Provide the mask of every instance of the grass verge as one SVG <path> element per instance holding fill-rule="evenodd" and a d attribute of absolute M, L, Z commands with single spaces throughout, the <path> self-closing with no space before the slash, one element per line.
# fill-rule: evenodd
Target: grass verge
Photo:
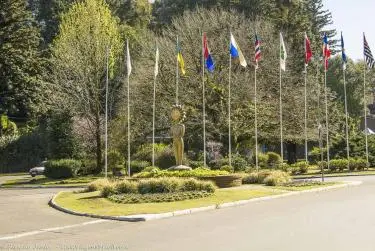
<path fill-rule="evenodd" d="M 19 176 L 28 175 L 28 173 L 26 172 L 21 172 L 17 173 L 0 173 L 0 177 L 5 176 Z"/>
<path fill-rule="evenodd" d="M 107 199 L 99 197 L 99 192 L 83 193 L 64 192 L 59 194 L 55 200 L 58 205 L 77 212 L 109 216 L 120 216 L 140 214 L 162 213 L 193 208 L 222 204 L 223 203 L 249 199 L 266 196 L 280 194 L 284 192 L 272 189 L 251 190 L 245 189 L 235 189 L 231 190 L 227 189 L 223 190 L 217 190 L 214 195 L 199 199 L 181 201 L 173 202 L 153 203 L 127 204 L 121 204 L 112 202 Z"/>
<path fill-rule="evenodd" d="M 3 187 L 22 186 L 26 185 L 26 186 L 30 185 L 31 186 L 35 185 L 44 186 L 73 186 L 77 185 L 78 186 L 87 184 L 101 177 L 97 176 L 92 176 L 78 177 L 66 179 L 59 179 L 57 180 L 48 178 L 44 176 L 37 176 L 35 177 L 30 177 L 15 179 L 8 180 L 2 184 Z"/>
<path fill-rule="evenodd" d="M 301 182 L 301 184 L 298 184 L 298 183 L 288 186 L 278 186 L 274 188 L 288 191 L 300 191 L 309 190 L 317 188 L 332 186 L 336 185 L 343 184 L 342 182 L 326 182 L 322 183 L 318 182 L 312 184 L 306 183 L 305 184 Z"/>
<path fill-rule="evenodd" d="M 371 168 L 368 170 L 360 171 L 356 171 L 348 172 L 350 171 L 335 172 L 331 172 L 326 170 L 324 174 L 325 177 L 333 177 L 340 176 L 338 177 L 352 176 L 371 175 L 375 175 L 375 169 Z M 320 170 L 308 170 L 310 171 L 306 174 L 300 175 L 294 175 L 291 177 L 296 178 L 302 178 L 300 179 L 307 178 L 317 178 L 321 177 L 321 175 Z"/>

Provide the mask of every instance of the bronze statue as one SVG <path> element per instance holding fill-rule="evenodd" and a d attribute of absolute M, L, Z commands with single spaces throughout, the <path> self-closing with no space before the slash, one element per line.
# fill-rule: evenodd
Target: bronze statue
<path fill-rule="evenodd" d="M 192 168 L 183 165 L 184 146 L 184 142 L 183 138 L 185 133 L 185 127 L 183 123 L 182 123 L 185 118 L 185 113 L 181 105 L 175 105 L 172 107 L 171 116 L 173 125 L 172 125 L 170 130 L 170 134 L 173 139 L 173 145 L 176 162 L 176 166 L 171 167 L 170 170 L 188 170 Z"/>

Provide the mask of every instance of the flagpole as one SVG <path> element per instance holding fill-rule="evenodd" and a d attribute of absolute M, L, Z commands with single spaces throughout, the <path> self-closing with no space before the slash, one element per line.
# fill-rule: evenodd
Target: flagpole
<path fill-rule="evenodd" d="M 259 171 L 258 158 L 258 137 L 257 112 L 257 71 L 258 65 L 257 61 L 255 66 L 254 83 L 254 108 L 255 114 L 254 118 L 255 130 L 255 161 L 257 173 Z"/>
<path fill-rule="evenodd" d="M 127 125 L 128 123 L 127 130 L 128 141 L 127 144 L 128 163 L 128 176 L 130 177 L 131 175 L 130 170 L 131 172 L 130 163 L 131 163 L 130 156 L 130 77 L 129 66 L 130 60 L 129 55 L 130 57 L 129 50 L 129 44 L 127 39 L 127 60 L 128 64 L 127 81 Z"/>
<path fill-rule="evenodd" d="M 155 118 L 156 100 L 156 87 L 157 73 L 157 69 L 155 68 L 154 80 L 153 87 L 153 127 L 152 144 L 152 165 L 154 168 L 155 164 Z M 155 67 L 158 67 L 157 62 L 158 58 L 158 46 L 157 48 L 157 52 L 155 60 Z"/>
<path fill-rule="evenodd" d="M 282 73 L 281 60 L 280 58 L 279 73 L 279 97 L 280 115 L 280 154 L 282 163 L 284 163 L 283 150 L 283 121 L 282 102 Z M 281 32 L 280 35 L 280 45 L 279 58 L 281 55 L 282 51 L 282 47 Z"/>
<path fill-rule="evenodd" d="M 366 150 L 365 148 L 366 153 L 366 157 L 367 165 L 369 162 L 368 146 L 368 142 L 367 121 L 367 115 L 366 98 L 366 59 L 364 56 L 364 76 L 363 91 L 364 99 L 363 97 L 364 109 L 364 116 L 365 134 L 365 138 Z"/>
<path fill-rule="evenodd" d="M 304 88 L 304 123 L 305 149 L 305 162 L 308 163 L 308 147 L 307 130 L 307 64 L 305 61 L 305 66 L 304 75 L 305 73 L 304 80 L 305 83 Z M 304 42 L 305 50 L 305 58 L 306 56 L 306 41 Z M 307 35 L 306 36 L 307 38 Z"/>
<path fill-rule="evenodd" d="M 179 77 L 178 60 L 178 55 L 176 57 L 176 105 L 178 105 L 178 101 L 179 87 Z M 178 47 L 179 45 L 178 35 L 176 37 L 176 46 L 177 54 L 179 49 Z"/>
<path fill-rule="evenodd" d="M 228 141 L 229 147 L 228 145 L 228 150 L 229 166 L 231 166 L 231 155 L 232 151 L 231 146 L 231 76 L 232 60 L 232 56 L 229 52 L 229 75 L 228 94 L 228 125 L 229 129 L 228 136 Z"/>
<path fill-rule="evenodd" d="M 106 52 L 106 74 L 105 93 L 105 176 L 107 179 L 108 173 L 108 89 L 109 75 L 109 49 L 107 45 Z"/>
<path fill-rule="evenodd" d="M 205 61 L 204 52 L 204 34 L 202 31 L 202 90 L 203 116 L 203 151 L 204 167 L 206 167 L 206 116 L 205 103 L 206 105 L 205 96 L 205 72 L 204 59 Z"/>
<path fill-rule="evenodd" d="M 346 72 L 345 61 L 343 64 L 343 74 L 344 90 L 345 108 L 345 119 L 346 125 L 345 129 L 346 133 L 346 148 L 348 164 L 347 165 L 349 171 L 350 169 L 350 165 L 349 160 L 350 156 L 349 149 L 349 142 L 348 125 L 348 116 L 347 99 L 346 81 Z"/>
<path fill-rule="evenodd" d="M 329 129 L 328 112 L 328 106 L 327 89 L 327 73 L 326 60 L 328 59 L 325 59 L 324 63 L 325 71 L 324 69 L 325 77 L 325 81 L 324 79 L 325 84 L 324 88 L 325 96 L 325 110 L 326 128 L 326 140 L 327 158 L 327 166 L 329 170 L 330 162 L 329 164 L 330 160 L 329 143 Z"/>

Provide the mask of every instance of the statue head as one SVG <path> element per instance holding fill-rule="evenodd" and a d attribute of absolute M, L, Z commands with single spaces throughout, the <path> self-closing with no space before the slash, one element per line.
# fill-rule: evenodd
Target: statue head
<path fill-rule="evenodd" d="M 174 105 L 172 108 L 171 113 L 171 117 L 173 122 L 175 123 L 179 123 L 183 122 L 186 117 L 186 114 L 181 105 Z"/>

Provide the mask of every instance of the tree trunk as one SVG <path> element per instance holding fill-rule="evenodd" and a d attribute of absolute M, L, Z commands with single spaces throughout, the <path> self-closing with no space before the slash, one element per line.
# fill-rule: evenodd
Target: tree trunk
<path fill-rule="evenodd" d="M 96 131 L 95 129 L 96 137 L 96 160 L 97 168 L 96 173 L 100 173 L 102 170 L 102 155 L 101 142 L 101 138 L 100 119 L 100 115 L 99 110 L 98 110 L 95 117 L 95 121 Z"/>

